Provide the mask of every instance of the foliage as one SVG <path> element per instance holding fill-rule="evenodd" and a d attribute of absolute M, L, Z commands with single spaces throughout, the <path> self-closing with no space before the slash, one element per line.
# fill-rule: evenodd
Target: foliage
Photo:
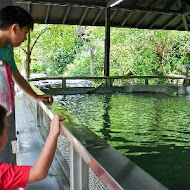
<path fill-rule="evenodd" d="M 75 26 L 57 25 L 40 25 L 36 24 L 34 28 L 34 31 L 31 32 L 31 39 L 32 37 L 31 44 L 33 44 L 34 43 L 40 32 L 46 28 L 49 28 L 39 39 L 33 50 L 32 55 L 31 71 L 34 72 L 41 72 L 46 73 L 53 76 L 54 75 L 62 75 L 66 68 L 66 64 L 68 64 L 72 62 L 76 53 L 78 48 L 77 47 L 78 42 L 77 41 L 77 36 L 75 32 L 76 28 Z M 23 45 L 15 50 L 15 54 L 20 55 L 20 61 L 17 57 L 16 62 L 18 61 L 24 63 L 25 59 L 25 56 L 23 52 L 19 54 L 19 52 L 23 51 L 20 49 L 26 49 L 28 43 L 24 42 Z M 18 66 L 23 69 L 23 63 L 22 66 Z"/>
<path fill-rule="evenodd" d="M 104 31 L 102 27 L 88 27 L 85 29 L 85 33 L 83 37 L 83 43 L 79 48 L 78 54 L 77 52 L 74 62 L 73 63 L 73 64 L 67 66 L 67 73 L 64 75 L 75 76 L 90 76 L 90 49 L 93 48 L 94 50 L 94 56 L 95 72 L 95 76 L 103 76 L 104 66 L 103 59 L 104 61 L 104 35 L 103 37 Z"/>
<path fill-rule="evenodd" d="M 71 52 L 69 52 L 61 48 L 57 50 L 53 55 L 45 57 L 43 62 L 42 65 L 44 71 L 50 76 L 54 76 L 63 75 L 63 74 L 66 69 L 66 65 L 72 63 L 72 62 L 74 59 L 74 54 Z"/>
<path fill-rule="evenodd" d="M 111 38 L 110 61 L 110 75 L 114 76 L 117 75 L 171 75 L 175 74 L 184 75 L 188 75 L 187 71 L 190 61 L 190 40 L 188 32 L 171 31 L 161 30 L 145 30 L 122 28 L 111 28 Z M 32 53 L 31 71 L 46 73 L 51 76 L 56 76 L 60 75 L 69 76 L 90 76 L 90 68 L 93 60 L 95 76 L 104 76 L 104 57 L 105 31 L 104 27 L 86 27 L 62 25 L 35 25 L 35 30 L 31 33 L 32 37 L 32 44 L 43 29 L 48 27 L 49 29 L 41 36 Z M 24 52 L 18 48 L 15 52 L 15 59 L 20 70 L 24 69 L 22 63 L 24 62 L 25 58 Z M 26 42 L 21 46 L 26 49 Z"/>

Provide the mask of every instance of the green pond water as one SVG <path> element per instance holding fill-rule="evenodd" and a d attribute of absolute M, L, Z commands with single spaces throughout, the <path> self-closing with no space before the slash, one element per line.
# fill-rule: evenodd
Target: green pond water
<path fill-rule="evenodd" d="M 126 156 L 167 187 L 172 190 L 190 190 L 190 97 L 172 97 L 163 95 L 137 94 L 130 95 L 122 94 L 113 94 L 111 95 L 78 95 L 56 96 L 54 100 L 65 103 L 63 107 L 78 118 L 83 124 L 85 126 L 92 130 L 100 137 L 107 141 L 110 145 L 114 147 L 122 154 Z"/>

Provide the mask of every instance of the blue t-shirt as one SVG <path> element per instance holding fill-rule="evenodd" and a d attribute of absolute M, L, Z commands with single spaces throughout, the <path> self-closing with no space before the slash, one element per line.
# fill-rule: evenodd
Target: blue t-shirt
<path fill-rule="evenodd" d="M 8 45 L 8 47 L 6 48 L 1 48 L 0 46 L 0 60 L 2 61 L 6 61 L 10 66 L 12 70 L 13 71 L 17 70 L 16 64 L 15 63 L 13 50 L 12 46 Z"/>

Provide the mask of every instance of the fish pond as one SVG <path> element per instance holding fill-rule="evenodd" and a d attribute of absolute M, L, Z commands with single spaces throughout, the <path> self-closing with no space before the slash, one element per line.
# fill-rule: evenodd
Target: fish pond
<path fill-rule="evenodd" d="M 190 106 L 190 98 L 187 96 L 170 96 L 154 94 L 118 94 L 88 95 L 77 95 L 55 96 L 55 101 L 61 103 L 65 109 L 66 109 L 82 122 L 83 126 L 90 129 L 112 146 L 116 148 L 119 152 L 127 157 L 171 190 L 190 190 Z"/>

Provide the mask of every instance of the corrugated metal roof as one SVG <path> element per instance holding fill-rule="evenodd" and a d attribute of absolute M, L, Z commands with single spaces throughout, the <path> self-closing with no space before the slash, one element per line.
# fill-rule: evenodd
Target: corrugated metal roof
<path fill-rule="evenodd" d="M 183 30 L 189 30 L 190 26 L 190 0 L 123 0 L 121 3 L 109 9 L 110 9 L 110 23 L 112 27 L 128 27 L 132 28 L 155 29 Z M 105 11 L 110 4 L 117 0 L 49 0 L 32 0 L 28 1 L 20 0 L 13 0 L 13 4 L 22 7 L 30 12 L 36 23 L 61 24 L 79 25 L 100 26 L 105 26 Z"/>

